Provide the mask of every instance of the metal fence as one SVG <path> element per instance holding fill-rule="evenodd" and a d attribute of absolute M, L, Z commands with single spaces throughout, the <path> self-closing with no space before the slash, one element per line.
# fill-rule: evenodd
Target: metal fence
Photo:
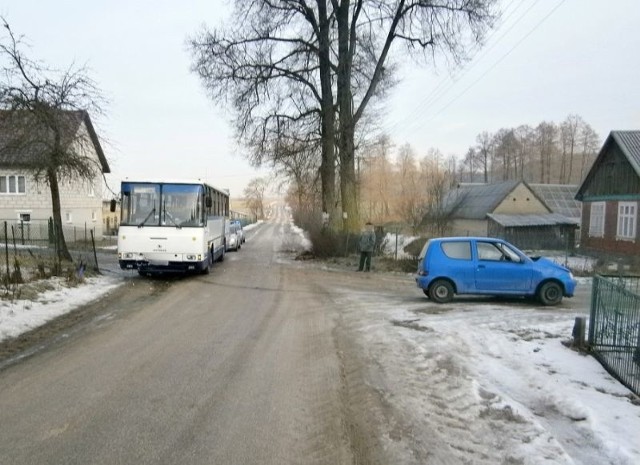
<path fill-rule="evenodd" d="M 28 248 L 32 250 L 43 249 L 51 249 L 55 248 L 55 238 L 53 225 L 51 220 L 33 220 L 28 222 L 16 220 L 0 220 L 0 241 L 3 247 L 6 245 L 23 249 Z M 108 236 L 95 237 L 95 228 L 86 225 L 65 225 L 61 228 L 68 247 L 73 250 L 86 251 L 91 250 L 92 246 L 92 231 L 95 240 L 100 245 L 108 245 L 115 244 L 117 238 Z"/>
<path fill-rule="evenodd" d="M 589 345 L 593 354 L 605 368 L 636 394 L 640 394 L 640 277 L 620 276 L 594 276 L 593 281 L 589 330 Z"/>
<path fill-rule="evenodd" d="M 5 220 L 0 223 L 0 233 L 4 242 L 15 243 L 21 246 L 34 246 L 47 245 L 52 239 L 50 228 L 52 228 L 47 221 L 30 221 L 28 222 L 12 220 Z"/>

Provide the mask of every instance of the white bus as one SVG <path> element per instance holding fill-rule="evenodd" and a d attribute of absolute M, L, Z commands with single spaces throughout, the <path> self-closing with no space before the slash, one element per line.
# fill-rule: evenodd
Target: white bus
<path fill-rule="evenodd" d="M 120 268 L 130 270 L 136 270 L 142 275 L 166 272 L 195 272 L 208 273 L 214 262 L 224 260 L 225 246 L 225 221 L 229 215 L 229 195 L 228 191 L 215 188 L 201 181 L 132 181 L 126 180 L 121 183 L 121 221 L 118 232 L 118 256 Z"/>

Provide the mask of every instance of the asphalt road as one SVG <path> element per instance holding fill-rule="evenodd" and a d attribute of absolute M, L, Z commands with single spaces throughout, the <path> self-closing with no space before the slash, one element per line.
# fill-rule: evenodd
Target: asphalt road
<path fill-rule="evenodd" d="M 358 463 L 361 445 L 353 433 L 353 422 L 348 416 L 339 351 L 333 331 L 336 314 L 329 293 L 303 270 L 280 263 L 278 251 L 287 223 L 272 222 L 252 232 L 240 252 L 227 254 L 225 261 L 215 267 L 210 275 L 171 280 L 145 280 L 132 275 L 129 283 L 96 310 L 90 320 L 56 338 L 46 349 L 0 371 L 0 460 L 1 464 L 211 464 Z"/>

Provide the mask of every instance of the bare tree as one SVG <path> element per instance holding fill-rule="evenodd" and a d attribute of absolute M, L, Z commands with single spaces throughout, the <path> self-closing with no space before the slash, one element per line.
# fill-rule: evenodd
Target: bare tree
<path fill-rule="evenodd" d="M 287 151 L 288 153 L 281 157 L 276 165 L 279 171 L 284 177 L 284 181 L 289 187 L 288 201 L 294 210 L 309 213 L 313 213 L 316 207 L 320 207 L 320 197 L 316 197 L 320 189 L 318 188 L 319 182 L 319 176 L 318 163 L 320 158 L 317 154 L 321 147 L 305 144 L 291 144 L 280 148 L 281 151 Z"/>
<path fill-rule="evenodd" d="M 484 183 L 488 183 L 489 181 L 490 164 L 492 159 L 493 147 L 493 136 L 486 131 L 485 131 L 478 135 L 476 139 L 477 144 L 478 159 L 482 170 Z"/>
<path fill-rule="evenodd" d="M 538 151 L 540 166 L 540 183 L 551 183 L 551 162 L 556 149 L 557 126 L 552 122 L 541 122 L 536 129 L 536 140 Z"/>
<path fill-rule="evenodd" d="M 562 149 L 560 176 L 559 183 L 569 183 L 574 182 L 573 165 L 578 136 L 581 128 L 584 124 L 584 122 L 580 116 L 574 114 L 568 116 L 560 125 L 560 141 Z"/>
<path fill-rule="evenodd" d="M 586 175 L 588 169 L 595 159 L 600 143 L 598 135 L 594 129 L 589 124 L 585 122 L 580 130 L 579 141 L 580 139 L 581 153 L 580 182 L 582 181 Z"/>
<path fill-rule="evenodd" d="M 406 144 L 400 148 L 396 164 L 398 173 L 396 187 L 398 190 L 396 205 L 400 218 L 412 228 L 413 235 L 417 233 L 418 228 L 422 221 L 426 212 L 425 208 L 423 187 L 424 181 L 421 177 L 414 152 L 410 145 Z"/>
<path fill-rule="evenodd" d="M 516 164 L 519 168 L 520 174 L 519 179 L 527 181 L 533 181 L 533 176 L 531 172 L 532 168 L 533 149 L 535 140 L 533 127 L 532 129 L 529 125 L 520 125 L 514 130 L 514 135 L 518 142 L 517 147 L 518 147 Z"/>
<path fill-rule="evenodd" d="M 445 170 L 441 165 L 443 157 L 441 153 L 436 149 L 430 149 L 428 155 L 420 161 L 421 177 L 425 182 L 424 191 L 424 199 L 425 217 L 427 229 L 432 233 L 436 235 L 442 235 L 446 234 L 449 227 L 450 220 L 448 215 L 444 208 L 444 198 L 451 185 L 451 173 Z"/>
<path fill-rule="evenodd" d="M 359 185 L 361 210 L 363 209 L 369 221 L 381 222 L 390 218 L 392 210 L 391 204 L 392 198 L 393 171 L 390 159 L 393 146 L 388 136 L 383 135 L 370 145 L 362 158 L 359 178 Z"/>
<path fill-rule="evenodd" d="M 308 143 L 321 146 L 319 169 L 322 187 L 322 208 L 335 221 L 337 204 L 335 193 L 335 116 L 332 75 L 331 50 L 331 23 L 326 0 L 316 0 L 316 10 L 310 2 L 293 0 L 274 2 L 263 0 L 235 1 L 234 15 L 228 28 L 204 30 L 191 40 L 193 59 L 193 69 L 200 77 L 214 100 L 223 103 L 230 100 L 234 108 L 238 140 L 249 149 L 251 162 L 259 166 L 264 161 L 278 161 L 287 156 L 289 152 L 278 150 L 283 145 Z"/>
<path fill-rule="evenodd" d="M 72 260 L 63 235 L 59 186 L 62 180 L 92 180 L 102 169 L 96 161 L 86 156 L 87 149 L 95 142 L 88 133 L 78 130 L 80 119 L 88 122 L 87 113 L 102 114 L 105 102 L 95 83 L 89 76 L 87 68 L 72 66 L 63 71 L 48 68 L 43 64 L 28 57 L 23 50 L 25 46 L 23 37 L 15 35 L 7 22 L 1 17 L 6 35 L 0 39 L 0 54 L 5 60 L 3 67 L 4 76 L 0 83 L 0 107 L 2 111 L 0 123 L 13 134 L 1 149 L 4 153 L 21 154 L 21 161 L 32 173 L 36 182 L 44 182 L 50 188 L 52 204 L 53 223 L 59 243 L 58 252 L 61 259 Z"/>
<path fill-rule="evenodd" d="M 518 141 L 515 136 L 513 129 L 500 129 L 494 136 L 494 140 L 493 144 L 495 157 L 499 160 L 502 180 L 517 179 L 517 165 Z"/>
<path fill-rule="evenodd" d="M 264 207 L 265 193 L 269 185 L 267 178 L 254 178 L 248 183 L 243 192 L 247 206 L 252 214 L 256 219 L 260 219 L 264 218 Z"/>
<path fill-rule="evenodd" d="M 234 106 L 239 137 L 260 150 L 253 151 L 256 163 L 264 156 L 278 156 L 272 145 L 262 143 L 270 137 L 280 137 L 283 131 L 292 136 L 312 127 L 314 122 L 319 125 L 322 144 L 321 172 L 323 191 L 323 207 L 334 213 L 335 147 L 339 155 L 340 200 L 346 217 L 343 228 L 353 231 L 359 228 L 355 157 L 357 129 L 371 103 L 380 99 L 395 82 L 393 78 L 394 64 L 390 58 L 392 42 L 404 42 L 409 53 L 432 59 L 440 51 L 457 62 L 462 60 L 468 46 L 480 42 L 485 31 L 493 22 L 495 0 L 444 0 L 433 2 L 399 0 L 388 2 L 372 0 L 303 0 L 237 0 L 233 27 L 228 30 L 205 32 L 192 41 L 194 69 L 201 77 L 215 100 L 223 101 L 230 97 Z"/>
<path fill-rule="evenodd" d="M 356 230 L 359 226 L 355 186 L 355 153 L 354 138 L 355 130 L 370 101 L 382 92 L 380 88 L 390 84 L 390 51 L 393 43 L 399 41 L 405 44 L 409 53 L 422 52 L 421 57 L 432 58 L 440 52 L 458 62 L 463 59 L 467 47 L 472 43 L 481 42 L 484 33 L 494 20 L 493 0 L 443 0 L 438 2 L 408 1 L 403 0 L 387 2 L 356 0 L 332 0 L 337 26 L 338 49 L 337 84 L 337 101 L 339 128 L 338 143 L 340 159 L 340 178 L 343 209 L 347 212 L 346 230 Z M 356 93 L 358 89 L 365 92 Z"/>

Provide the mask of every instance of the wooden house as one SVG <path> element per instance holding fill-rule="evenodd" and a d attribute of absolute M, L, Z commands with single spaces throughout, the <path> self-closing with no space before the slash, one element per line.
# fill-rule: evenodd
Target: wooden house
<path fill-rule="evenodd" d="M 577 191 L 576 198 L 582 202 L 581 249 L 599 255 L 611 255 L 615 257 L 640 257 L 640 243 L 638 239 L 638 203 L 640 199 L 640 131 L 611 131 L 587 175 Z"/>

